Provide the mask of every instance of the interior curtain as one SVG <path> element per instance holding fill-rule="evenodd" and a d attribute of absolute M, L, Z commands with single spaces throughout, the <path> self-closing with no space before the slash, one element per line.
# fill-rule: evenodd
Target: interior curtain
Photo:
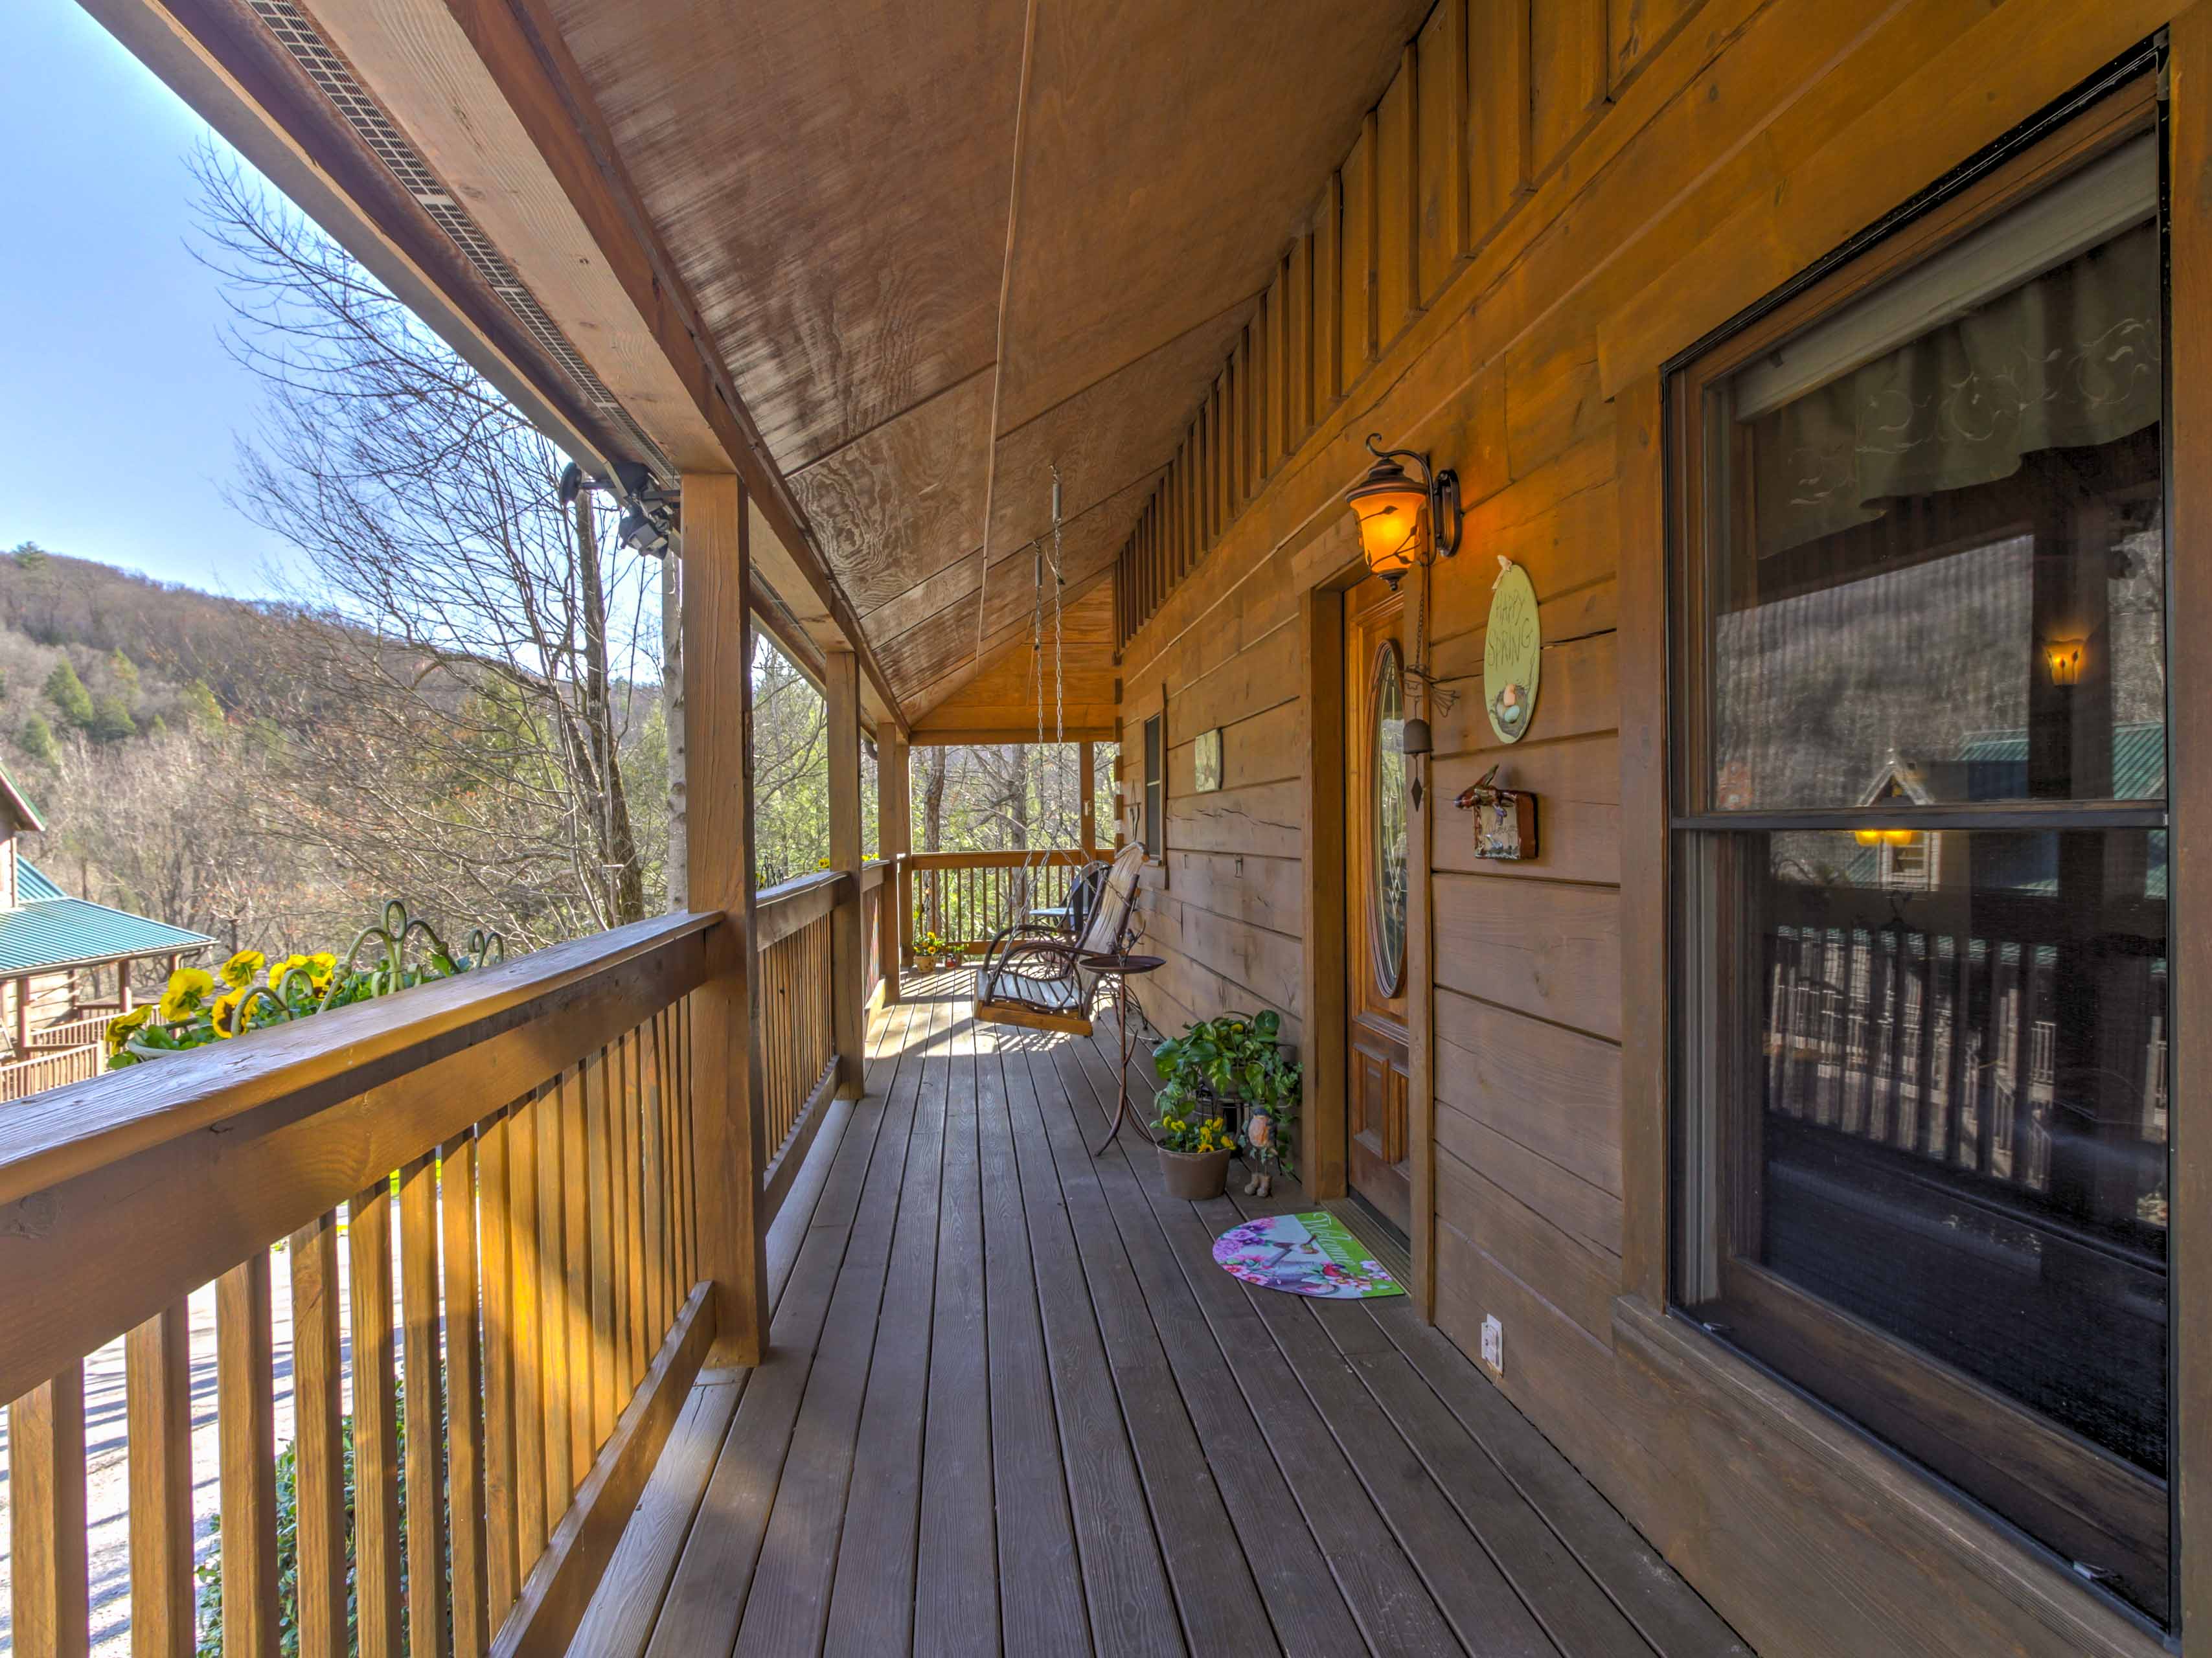
<path fill-rule="evenodd" d="M 2160 237 L 2154 221 L 2136 226 L 1944 325 L 1752 421 L 1758 553 L 1764 557 L 1881 517 L 1886 499 L 1967 488 L 2010 477 L 2032 452 L 2110 443 L 2158 422 L 2162 411 Z"/>

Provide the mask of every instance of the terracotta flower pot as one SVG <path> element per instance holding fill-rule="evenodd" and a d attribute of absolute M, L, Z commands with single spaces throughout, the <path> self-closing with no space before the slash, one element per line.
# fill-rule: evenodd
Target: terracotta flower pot
<path fill-rule="evenodd" d="M 1172 1199 L 1196 1201 L 1223 1196 L 1231 1149 L 1225 1147 L 1212 1152 L 1185 1153 L 1158 1147 L 1166 1193 Z"/>

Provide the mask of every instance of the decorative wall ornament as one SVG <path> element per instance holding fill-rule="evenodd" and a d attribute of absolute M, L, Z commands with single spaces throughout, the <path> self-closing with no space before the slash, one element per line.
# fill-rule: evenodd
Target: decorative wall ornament
<path fill-rule="evenodd" d="M 1537 598 L 1526 569 L 1500 555 L 1500 573 L 1494 581 L 1484 651 L 1484 700 L 1491 726 L 1501 740 L 1518 742 L 1532 724 L 1539 687 L 1541 642 Z"/>
<path fill-rule="evenodd" d="M 1199 733 L 1194 746 L 1194 790 L 1198 793 L 1218 792 L 1223 786 L 1223 730 L 1218 726 Z"/>
<path fill-rule="evenodd" d="M 1494 765 L 1456 798 L 1457 807 L 1475 811 L 1475 856 L 1484 859 L 1520 860 L 1535 858 L 1538 850 L 1536 799 L 1532 793 L 1500 787 L 1495 783 L 1500 767 Z"/>

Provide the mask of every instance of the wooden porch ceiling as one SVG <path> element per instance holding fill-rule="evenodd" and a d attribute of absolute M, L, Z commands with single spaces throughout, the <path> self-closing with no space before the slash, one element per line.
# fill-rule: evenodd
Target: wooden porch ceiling
<path fill-rule="evenodd" d="M 1427 3 L 1045 3 L 1043 0 L 775 0 L 741 7 L 705 0 L 546 0 L 617 150 L 776 465 L 786 471 L 909 718 L 951 694 L 990 647 L 1024 628 L 1032 578 L 1024 545 L 1050 528 L 1051 466 L 1062 469 L 1068 577 L 1078 590 L 1105 571 L 1323 176 L 1389 79 Z"/>

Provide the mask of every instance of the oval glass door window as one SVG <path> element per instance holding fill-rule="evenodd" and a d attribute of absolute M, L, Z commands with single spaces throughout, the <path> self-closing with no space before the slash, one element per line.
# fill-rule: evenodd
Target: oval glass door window
<path fill-rule="evenodd" d="M 1405 716 L 1402 665 L 1396 642 L 1386 641 L 1377 651 L 1370 689 L 1371 818 L 1374 854 L 1370 863 L 1370 931 L 1378 988 L 1385 997 L 1399 994 L 1404 969 L 1407 926 L 1408 814 L 1402 734 Z"/>

